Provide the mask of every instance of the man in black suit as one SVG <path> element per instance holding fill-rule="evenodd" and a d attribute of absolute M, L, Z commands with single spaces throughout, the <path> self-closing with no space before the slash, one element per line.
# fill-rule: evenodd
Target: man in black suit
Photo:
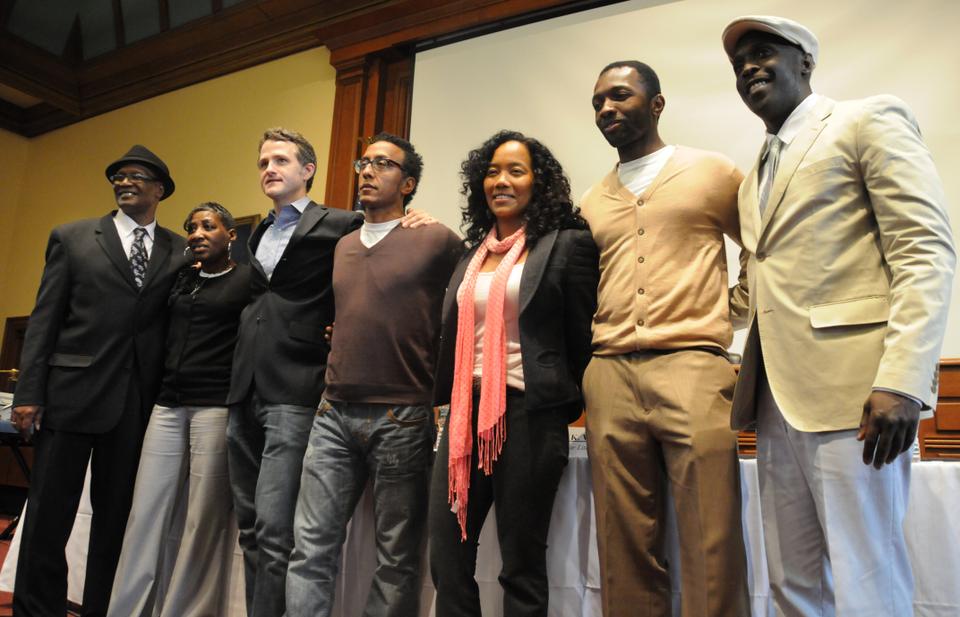
<path fill-rule="evenodd" d="M 340 238 L 362 225 L 360 214 L 315 204 L 308 196 L 316 169 L 316 155 L 310 143 L 299 133 L 281 128 L 267 130 L 261 139 L 259 161 L 261 189 L 275 206 L 251 236 L 252 301 L 242 314 L 228 403 L 232 406 L 227 432 L 229 469 L 245 564 L 246 597 L 248 617 L 276 617 L 284 613 L 284 593 L 287 564 L 293 545 L 293 515 L 299 488 L 302 459 L 323 388 L 328 348 L 323 330 L 333 322 L 334 308 L 331 281 L 334 248 Z"/>
<path fill-rule="evenodd" d="M 92 516 L 83 603 L 83 616 L 105 615 L 131 501 L 142 438 L 161 377 L 168 291 L 183 260 L 184 239 L 157 225 L 155 215 L 159 202 L 172 194 L 175 187 L 165 163 L 145 147 L 137 145 L 105 169 L 119 209 L 99 219 L 87 219 L 57 227 L 51 232 L 37 301 L 30 318 L 22 356 L 23 371 L 14 397 L 13 422 L 27 438 L 35 430 L 35 458 L 19 555 L 13 606 L 15 616 L 62 616 L 66 613 L 67 567 L 64 551 L 80 500 L 87 464 L 90 460 Z"/>

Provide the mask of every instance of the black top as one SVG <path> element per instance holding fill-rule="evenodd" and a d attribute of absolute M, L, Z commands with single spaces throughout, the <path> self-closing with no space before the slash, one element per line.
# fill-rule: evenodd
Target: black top
<path fill-rule="evenodd" d="M 166 406 L 203 405 L 225 406 L 229 391 L 232 361 L 242 311 L 249 301 L 251 267 L 245 264 L 238 264 L 225 275 L 214 277 L 201 277 L 196 270 L 188 267 L 182 270 L 170 296 L 170 321 L 167 339 L 163 381 L 157 403 Z"/>

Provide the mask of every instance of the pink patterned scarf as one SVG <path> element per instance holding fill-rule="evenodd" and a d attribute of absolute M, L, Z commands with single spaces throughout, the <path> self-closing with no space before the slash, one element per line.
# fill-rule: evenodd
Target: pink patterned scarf
<path fill-rule="evenodd" d="M 458 291 L 458 324 L 455 352 L 455 362 L 449 424 L 449 467 L 448 500 L 457 516 L 461 531 L 461 540 L 466 540 L 466 520 L 472 446 L 472 408 L 475 337 L 475 288 L 481 266 L 489 253 L 506 254 L 496 268 L 487 301 L 482 344 L 483 351 L 477 435 L 479 452 L 478 467 L 487 475 L 492 474 L 492 466 L 501 451 L 505 438 L 506 382 L 504 304 L 507 283 L 512 269 L 523 252 L 526 243 L 524 227 L 503 240 L 497 240 L 494 225 L 467 266 L 462 285 Z"/>

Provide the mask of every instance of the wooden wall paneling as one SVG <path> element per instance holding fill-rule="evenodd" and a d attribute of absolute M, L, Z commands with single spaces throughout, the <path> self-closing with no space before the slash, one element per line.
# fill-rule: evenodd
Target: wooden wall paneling
<path fill-rule="evenodd" d="M 940 365 L 940 372 L 938 400 L 934 418 L 922 420 L 919 429 L 921 458 L 925 460 L 937 459 L 960 460 L 960 359 L 942 359 Z"/>
<path fill-rule="evenodd" d="M 350 210 L 355 192 L 356 180 L 350 166 L 357 155 L 358 145 L 357 140 L 360 134 L 365 82 L 365 64 L 361 61 L 338 69 L 337 72 L 333 119 L 324 203 L 329 206 Z"/>
<path fill-rule="evenodd" d="M 383 96 L 379 130 L 390 132 L 405 138 L 409 138 L 414 68 L 414 54 L 411 50 L 389 62 L 384 80 Z"/>
<path fill-rule="evenodd" d="M 361 104 L 362 108 L 359 132 L 355 139 L 358 156 L 363 149 L 359 140 L 371 136 L 377 131 L 382 111 L 382 96 L 383 80 L 385 72 L 384 67 L 384 60 L 380 57 L 375 55 L 367 58 L 364 65 L 364 89 Z"/>
<path fill-rule="evenodd" d="M 363 140 L 381 131 L 388 131 L 403 137 L 409 136 L 410 100 L 412 94 L 413 50 L 389 50 L 337 66 L 337 80 L 325 199 L 326 205 L 346 209 L 352 208 L 355 198 L 356 176 L 352 168 L 353 161 L 361 155 L 364 146 Z"/>

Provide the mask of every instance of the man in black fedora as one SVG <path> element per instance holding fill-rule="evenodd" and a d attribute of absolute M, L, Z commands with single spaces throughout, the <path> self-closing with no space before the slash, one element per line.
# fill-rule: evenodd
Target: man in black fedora
<path fill-rule="evenodd" d="M 80 501 L 86 467 L 90 460 L 92 516 L 82 616 L 105 615 L 132 496 L 142 438 L 161 377 L 168 291 L 183 262 L 184 239 L 155 223 L 158 203 L 172 194 L 175 186 L 165 163 L 145 147 L 137 145 L 105 169 L 119 209 L 99 219 L 87 219 L 59 226 L 51 232 L 36 304 L 29 320 L 21 361 L 22 373 L 14 398 L 12 421 L 22 434 L 35 442 L 35 459 L 21 541 L 13 604 L 14 616 L 62 616 L 66 614 L 67 568 L 64 551 Z"/>

